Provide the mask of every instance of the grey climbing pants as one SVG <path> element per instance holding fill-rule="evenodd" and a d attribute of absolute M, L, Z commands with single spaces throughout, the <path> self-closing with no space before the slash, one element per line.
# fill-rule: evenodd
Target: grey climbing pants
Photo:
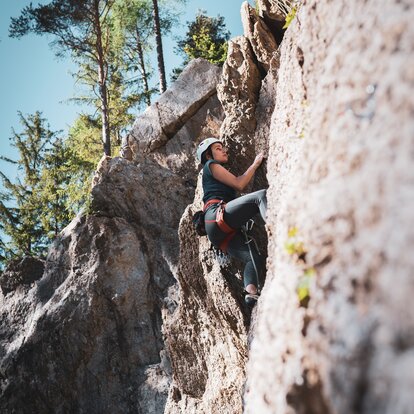
<path fill-rule="evenodd" d="M 256 274 L 255 265 L 259 276 L 264 271 L 265 265 L 265 260 L 259 253 L 254 244 L 251 247 L 251 254 L 244 236 L 240 229 L 248 220 L 260 213 L 261 217 L 265 222 L 267 206 L 266 190 L 260 190 L 255 192 L 242 196 L 231 201 L 226 204 L 224 214 L 224 222 L 237 231 L 235 235 L 230 241 L 228 245 L 228 254 L 238 259 L 242 260 L 245 264 L 243 275 L 245 287 L 250 284 L 257 286 L 258 282 Z M 214 246 L 218 247 L 225 238 L 228 235 L 222 231 L 214 221 L 216 216 L 218 205 L 214 204 L 205 211 L 206 231 L 209 239 Z M 254 264 L 252 261 L 253 254 Z"/>

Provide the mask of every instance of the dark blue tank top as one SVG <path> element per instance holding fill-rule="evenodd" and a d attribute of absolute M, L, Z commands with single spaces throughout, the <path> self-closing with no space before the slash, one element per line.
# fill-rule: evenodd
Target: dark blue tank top
<path fill-rule="evenodd" d="M 212 174 L 209 166 L 213 163 L 221 164 L 217 161 L 213 160 L 208 160 L 204 166 L 203 169 L 202 183 L 203 189 L 203 202 L 205 203 L 211 199 L 220 199 L 226 202 L 230 201 L 236 198 L 236 192 L 234 189 L 215 179 Z"/>

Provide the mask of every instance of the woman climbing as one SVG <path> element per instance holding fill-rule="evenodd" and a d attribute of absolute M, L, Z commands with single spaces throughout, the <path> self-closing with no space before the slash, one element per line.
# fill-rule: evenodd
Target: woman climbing
<path fill-rule="evenodd" d="M 258 276 L 263 270 L 265 265 L 264 261 L 255 248 L 248 245 L 242 231 L 242 227 L 259 212 L 264 222 L 266 218 L 267 201 L 266 196 L 266 190 L 261 190 L 236 198 L 236 191 L 242 191 L 249 183 L 253 177 L 256 170 L 263 161 L 263 153 L 258 154 L 252 164 L 245 173 L 237 177 L 221 165 L 228 162 L 228 154 L 221 142 L 215 138 L 207 138 L 200 143 L 197 149 L 197 157 L 203 166 L 203 175 L 202 179 L 205 225 L 207 236 L 213 245 L 229 255 L 242 260 L 245 264 L 243 275 L 246 294 L 245 299 L 247 304 L 252 305 L 258 300 Z"/>

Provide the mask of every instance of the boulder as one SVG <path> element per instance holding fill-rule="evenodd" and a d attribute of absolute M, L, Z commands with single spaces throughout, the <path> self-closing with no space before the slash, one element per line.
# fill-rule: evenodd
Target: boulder
<path fill-rule="evenodd" d="M 207 101 L 212 96 L 216 94 L 216 87 L 218 79 L 220 75 L 220 68 L 203 59 L 199 58 L 190 61 L 189 65 L 185 68 L 178 78 L 160 97 L 157 101 L 145 110 L 142 114 L 138 116 L 131 131 L 127 136 L 123 144 L 124 148 L 129 147 L 136 158 L 140 154 L 146 154 L 165 145 L 184 125 Z"/>
<path fill-rule="evenodd" d="M 34 257 L 27 256 L 20 259 L 18 259 L 11 262 L 0 276 L 0 286 L 4 295 L 15 290 L 19 285 L 29 285 L 42 277 L 45 265 L 44 260 Z"/>
<path fill-rule="evenodd" d="M 414 244 L 414 216 L 413 123 L 414 103 L 412 97 L 414 78 L 410 69 L 414 64 L 413 24 L 414 8 L 406 9 L 397 1 L 368 1 L 362 6 L 359 1 L 336 2 L 305 2 L 297 17 L 300 24 L 292 24 L 286 32 L 281 48 L 275 107 L 270 128 L 268 171 L 268 230 L 269 236 L 267 281 L 258 305 L 247 371 L 245 413 L 407 413 L 412 411 L 414 378 L 414 311 L 412 298 L 414 258 L 409 247 Z"/>
<path fill-rule="evenodd" d="M 254 160 L 246 160 L 245 154 L 251 149 L 253 137 L 256 125 L 255 111 L 261 83 L 261 75 L 256 63 L 256 59 L 247 38 L 243 36 L 239 36 L 230 41 L 227 59 L 223 67 L 222 75 L 217 88 L 217 93 L 225 114 L 225 118 L 221 127 L 220 135 L 228 147 L 230 152 L 231 164 L 235 169 L 236 174 L 244 172 L 247 167 L 247 163 Z"/>
<path fill-rule="evenodd" d="M 273 35 L 263 20 L 257 15 L 255 10 L 251 7 L 247 1 L 242 4 L 241 11 L 241 17 L 244 31 L 244 35 L 249 41 L 252 47 L 254 53 L 257 59 L 266 72 L 269 70 L 271 58 L 277 53 L 278 45 Z"/>

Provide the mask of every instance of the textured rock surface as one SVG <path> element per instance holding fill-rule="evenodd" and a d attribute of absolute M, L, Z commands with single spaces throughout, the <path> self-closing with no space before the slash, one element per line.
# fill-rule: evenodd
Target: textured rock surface
<path fill-rule="evenodd" d="M 193 59 L 167 91 L 160 96 L 159 100 L 152 105 L 141 115 L 137 117 L 131 132 L 127 138 L 129 146 L 134 154 L 147 153 L 161 147 L 181 129 L 184 125 L 207 101 L 212 96 L 216 94 L 216 85 L 221 72 L 219 67 L 213 65 L 203 59 Z"/>
<path fill-rule="evenodd" d="M 184 83 L 139 117 L 129 138 L 131 160 L 103 158 L 94 181 L 92 215 L 78 218 L 65 230 L 50 251 L 42 279 L 17 284 L 4 296 L 0 294 L 0 410 L 5 413 L 66 412 L 218 413 L 305 414 L 408 414 L 412 412 L 414 379 L 413 257 L 414 233 L 410 224 L 414 221 L 413 118 L 414 6 L 397 0 L 332 2 L 311 0 L 303 2 L 263 80 L 247 37 L 233 39 L 216 95 L 212 86 L 219 70 L 199 60 L 200 73 L 184 72 Z M 258 151 L 269 152 L 267 177 L 259 171 L 252 188 L 268 187 L 268 272 L 265 286 L 252 320 L 243 303 L 238 263 L 221 269 L 211 256 L 207 240 L 196 237 L 191 225 L 191 216 L 201 207 L 200 178 L 196 187 L 196 165 L 191 155 L 200 139 L 220 132 L 233 157 L 232 172 L 242 173 Z M 275 0 L 259 0 L 264 22 L 271 20 Z M 197 89 L 193 104 L 188 98 Z"/>
<path fill-rule="evenodd" d="M 165 413 L 172 414 L 176 413 L 213 414 L 242 412 L 242 391 L 245 380 L 245 366 L 247 358 L 247 325 L 249 317 L 248 312 L 243 302 L 241 280 L 235 276 L 238 268 L 234 264 L 226 268 L 221 268 L 213 258 L 209 249 L 209 244 L 206 238 L 199 238 L 194 231 L 191 221 L 193 213 L 201 207 L 201 179 L 199 184 L 194 203 L 187 208 L 180 222 L 180 263 L 177 275 L 180 291 L 180 299 L 176 312 L 164 314 L 164 331 L 173 370 L 173 381 Z"/>
<path fill-rule="evenodd" d="M 284 20 L 284 16 L 281 12 L 277 4 L 279 2 L 276 0 L 257 0 L 258 5 L 259 9 L 259 15 L 262 17 L 267 16 L 272 19 L 275 20 L 283 21 Z M 285 1 L 286 4 L 289 1 Z"/>
<path fill-rule="evenodd" d="M 277 44 L 273 34 L 261 18 L 257 16 L 256 11 L 250 6 L 248 2 L 243 2 L 241 10 L 241 16 L 245 38 L 247 37 L 252 47 L 254 53 L 257 59 L 262 65 L 266 72 L 269 70 L 271 60 L 277 51 Z"/>
<path fill-rule="evenodd" d="M 272 120 L 268 169 L 270 207 L 268 229 L 270 238 L 267 282 L 260 301 L 247 373 L 246 413 L 408 413 L 412 411 L 414 378 L 413 308 L 412 304 L 414 260 L 409 248 L 414 242 L 412 223 L 414 219 L 413 121 L 414 103 L 412 98 L 414 54 L 413 5 L 396 1 L 336 2 L 307 1 L 286 33 L 282 45 L 276 105 Z M 299 306 L 297 288 L 300 283 L 309 283 L 309 297 Z M 297 227 L 297 235 L 289 237 L 288 231 Z M 286 249 L 286 241 L 291 245 L 290 255 Z M 307 253 L 300 255 L 301 244 Z"/>
<path fill-rule="evenodd" d="M 2 326 L 9 329 L 2 331 L 1 344 L 2 395 L 0 401 L 2 412 L 32 413 L 37 412 L 107 412 L 117 410 L 128 412 L 139 409 L 141 403 L 140 399 L 146 379 L 145 367 L 159 364 L 159 352 L 162 346 L 159 324 L 160 313 L 154 300 L 155 291 L 149 284 L 151 276 L 144 247 L 131 227 L 123 218 L 91 217 L 74 222 L 61 236 L 49 253 L 44 276 L 30 291 L 8 295 L 2 307 Z M 165 403 L 165 396 L 158 394 L 155 399 L 156 410 L 147 412 L 159 412 Z"/>
<path fill-rule="evenodd" d="M 6 413 L 76 412 L 107 413 L 120 412 L 163 413 L 171 380 L 171 367 L 161 331 L 161 312 L 173 312 L 176 306 L 176 291 L 174 274 L 177 270 L 179 252 L 178 225 L 186 206 L 194 199 L 196 163 L 183 158 L 183 152 L 192 153 L 202 136 L 218 133 L 223 115 L 213 87 L 202 99 L 195 94 L 193 106 L 189 100 L 188 89 L 196 89 L 206 81 L 206 71 L 212 83 L 211 73 L 217 72 L 217 68 L 205 62 L 197 62 L 201 72 L 185 72 L 186 86 L 182 100 L 176 88 L 172 103 L 163 98 L 163 108 L 174 107 L 177 101 L 186 102 L 187 111 L 182 107 L 175 124 L 178 132 L 167 142 L 147 155 L 136 151 L 133 162 L 120 158 L 103 157 L 99 164 L 92 192 L 92 214 L 75 219 L 63 232 L 49 252 L 43 277 L 35 283 L 23 283 L 5 296 L 0 296 L 1 311 L 0 348 L 0 411 Z M 151 135 L 145 136 L 148 143 L 156 142 L 160 144 L 156 122 Z"/>
<path fill-rule="evenodd" d="M 4 295 L 14 290 L 21 285 L 29 285 L 42 277 L 44 269 L 44 261 L 34 257 L 24 257 L 10 263 L 0 277 L 0 284 L 2 292 Z"/>
<path fill-rule="evenodd" d="M 225 118 L 221 128 L 220 135 L 229 149 L 230 156 L 235 173 L 240 174 L 244 172 L 247 167 L 246 154 L 251 153 L 252 145 L 252 140 L 256 126 L 255 111 L 261 83 L 261 76 L 251 47 L 247 38 L 242 35 L 231 40 L 229 44 L 228 56 L 223 68 L 222 76 L 217 87 L 217 93 L 225 114 Z"/>
<path fill-rule="evenodd" d="M 282 41 L 283 37 L 284 31 L 283 27 L 285 23 L 285 19 L 284 15 L 278 6 L 279 0 L 257 0 L 256 4 L 258 5 L 259 16 L 263 19 L 267 26 L 272 32 L 278 44 Z M 292 3 L 292 2 L 284 0 L 284 3 Z"/>

